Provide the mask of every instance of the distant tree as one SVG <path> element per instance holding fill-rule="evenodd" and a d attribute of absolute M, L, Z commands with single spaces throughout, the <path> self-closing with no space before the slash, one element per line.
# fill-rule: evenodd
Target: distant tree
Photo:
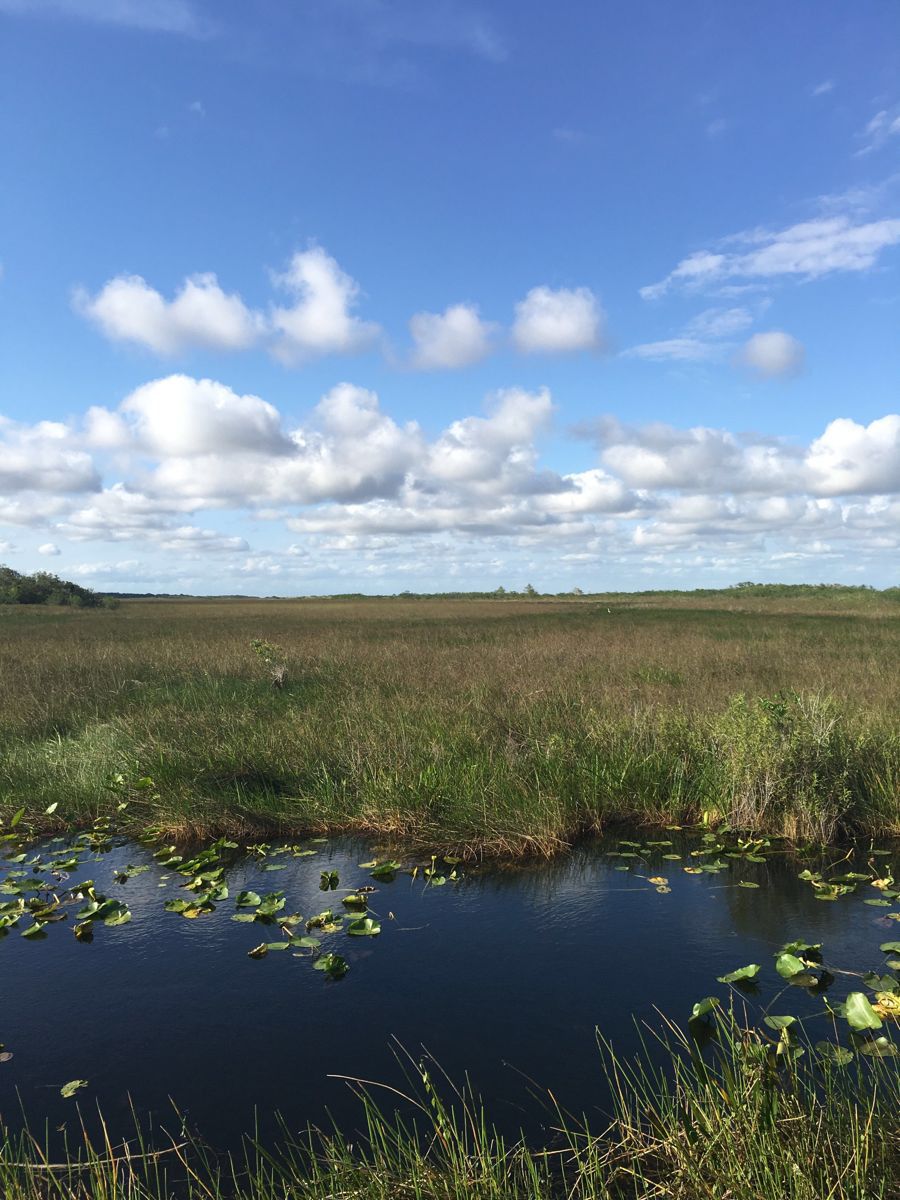
<path fill-rule="evenodd" d="M 574 596 L 581 596 L 584 594 L 582 588 L 576 586 L 571 589 L 571 594 Z"/>
<path fill-rule="evenodd" d="M 30 575 L 22 574 L 7 566 L 0 565 L 0 604 L 49 605 L 76 607 L 96 607 L 103 604 L 103 599 L 91 590 L 61 579 L 52 573 L 40 571 Z"/>
<path fill-rule="evenodd" d="M 524 594 L 529 597 L 533 597 L 538 595 L 538 593 L 531 583 L 527 583 L 524 589 Z"/>

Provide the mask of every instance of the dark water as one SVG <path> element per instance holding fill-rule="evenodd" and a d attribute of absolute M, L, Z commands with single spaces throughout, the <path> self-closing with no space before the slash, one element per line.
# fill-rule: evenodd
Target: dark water
<path fill-rule="evenodd" d="M 340 1075 L 403 1084 L 395 1056 L 398 1044 L 417 1057 L 425 1047 L 455 1081 L 469 1076 L 501 1126 L 539 1136 L 555 1119 L 534 1094 L 548 1088 L 572 1112 L 602 1111 L 606 1097 L 595 1033 L 597 1026 L 625 1054 L 637 1048 L 634 1019 L 658 1023 L 655 1007 L 682 1021 L 695 1001 L 708 994 L 729 994 L 715 977 L 752 961 L 763 964 L 759 1002 L 769 1004 L 784 985 L 773 969 L 773 954 L 788 939 L 823 942 L 827 960 L 849 970 L 884 969 L 878 943 L 900 936 L 900 925 L 863 901 L 879 895 L 866 884 L 834 903 L 819 902 L 797 875 L 805 864 L 776 852 L 762 864 L 733 859 L 721 874 L 686 875 L 683 862 L 635 862 L 629 872 L 618 871 L 599 843 L 586 843 L 554 862 L 520 868 L 467 867 L 463 880 L 436 888 L 400 873 L 393 882 L 378 882 L 369 902 L 383 923 L 380 937 L 354 938 L 341 931 L 324 940 L 351 964 L 343 980 L 331 981 L 289 951 L 253 961 L 246 952 L 260 941 L 278 939 L 278 929 L 232 922 L 238 890 L 286 891 L 288 911 L 311 915 L 339 903 L 345 887 L 374 883 L 358 864 L 374 857 L 371 846 L 346 840 L 315 846 L 315 856 L 268 858 L 286 869 L 266 873 L 259 862 L 243 859 L 227 871 L 230 898 L 194 922 L 162 908 L 165 900 L 184 895 L 181 876 L 158 866 L 149 851 L 131 843 L 85 861 L 73 878 L 92 877 L 99 890 L 128 902 L 134 919 L 118 928 L 99 927 L 91 945 L 74 940 L 70 921 L 48 926 L 46 939 L 31 942 L 14 929 L 0 941 L 0 1040 L 15 1057 L 0 1066 L 0 1115 L 16 1126 L 21 1104 L 32 1124 L 75 1122 L 76 1101 L 61 1098 L 59 1086 L 76 1077 L 90 1082 L 76 1103 L 88 1113 L 98 1103 L 119 1136 L 130 1131 L 129 1098 L 142 1118 L 151 1113 L 174 1128 L 170 1098 L 214 1146 L 234 1146 L 259 1115 L 264 1133 L 276 1108 L 293 1129 L 334 1119 L 347 1131 L 359 1127 L 361 1107 Z M 774 1013 L 821 1009 L 823 1003 L 791 987 Z M 151 868 L 120 886 L 111 876 L 129 862 Z M 319 891 L 320 871 L 338 870 L 341 888 L 328 894 Z M 660 895 L 644 876 L 667 876 L 672 891 Z M 860 984 L 838 977 L 835 995 Z M 739 888 L 738 880 L 757 882 L 757 890 Z"/>

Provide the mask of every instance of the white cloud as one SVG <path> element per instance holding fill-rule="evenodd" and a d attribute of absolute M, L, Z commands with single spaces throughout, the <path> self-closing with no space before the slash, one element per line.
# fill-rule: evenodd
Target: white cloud
<path fill-rule="evenodd" d="M 662 281 L 639 289 L 641 296 L 649 300 L 657 299 L 675 287 L 702 288 L 723 284 L 732 279 L 768 280 L 786 277 L 813 279 L 837 272 L 866 270 L 874 266 L 883 250 L 900 242 L 900 219 L 886 219 L 856 224 L 848 215 L 821 217 L 794 225 L 780 231 L 750 230 L 726 239 L 727 243 L 745 246 L 744 250 L 721 252 L 699 251 L 682 260 Z"/>
<path fill-rule="evenodd" d="M 495 326 L 481 319 L 477 307 L 466 304 L 457 304 L 449 307 L 441 314 L 425 312 L 415 314 L 409 321 L 410 330 L 415 346 L 411 361 L 413 366 L 423 370 L 463 368 L 479 362 L 489 354 L 491 349 L 491 336 Z"/>
<path fill-rule="evenodd" d="M 74 303 L 77 311 L 95 323 L 108 338 L 144 346 L 164 356 L 178 355 L 195 348 L 230 351 L 245 350 L 259 342 L 264 330 L 262 318 L 248 309 L 238 295 L 225 293 L 220 287 L 215 274 L 207 273 L 188 277 L 174 298 L 169 302 L 140 276 L 119 276 L 111 280 L 93 297 L 82 289 L 75 291 Z"/>
<path fill-rule="evenodd" d="M 0 417 L 0 496 L 31 492 L 45 492 L 52 496 L 98 490 L 100 486 L 100 477 L 90 456 L 72 445 L 72 433 L 68 426 L 61 423 L 44 421 L 32 426 L 23 425 Z"/>
<path fill-rule="evenodd" d="M 531 288 L 523 300 L 516 305 L 512 335 L 514 343 L 519 350 L 526 353 L 569 353 L 579 351 L 600 349 L 603 344 L 603 313 L 594 294 L 586 287 L 555 290 L 545 286 Z"/>
<path fill-rule="evenodd" d="M 782 331 L 768 331 L 755 334 L 747 342 L 741 352 L 740 361 L 761 376 L 768 378 L 788 376 L 798 373 L 802 368 L 805 356 L 804 348 L 801 343 L 790 335 Z"/>
<path fill-rule="evenodd" d="M 742 436 L 727 431 L 700 427 L 682 430 L 660 423 L 637 427 L 624 425 L 612 418 L 604 418 L 580 431 L 597 441 L 604 466 L 629 486 L 638 489 L 669 490 L 720 496 L 745 493 L 765 494 L 779 504 L 787 496 L 807 494 L 819 497 L 890 494 L 900 493 L 900 414 L 890 414 L 865 426 L 845 417 L 831 422 L 822 434 L 805 448 L 777 439 Z"/>
<path fill-rule="evenodd" d="M 123 401 L 119 409 L 133 424 L 136 443 L 150 453 L 191 457 L 211 453 L 227 454 L 250 451 L 287 452 L 289 441 L 281 430 L 279 413 L 273 406 L 253 395 L 239 395 L 225 385 L 210 379 L 197 379 L 184 375 L 172 375 L 140 386 Z M 99 427 L 95 408 L 92 429 Z M 107 415 L 105 419 L 110 430 L 114 425 Z"/>
<path fill-rule="evenodd" d="M 0 521 L 46 531 L 30 540 L 33 565 L 40 561 L 39 547 L 104 540 L 117 546 L 119 562 L 95 568 L 108 579 L 147 580 L 151 590 L 272 590 L 266 580 L 280 578 L 286 591 L 315 586 L 336 591 L 375 588 L 462 586 L 558 578 L 589 586 L 701 579 L 778 578 L 788 564 L 831 562 L 842 572 L 878 572 L 900 551 L 900 414 L 889 414 L 866 425 L 841 417 L 805 443 L 718 428 L 679 429 L 665 423 L 630 427 L 608 417 L 582 431 L 598 443 L 597 465 L 563 473 L 543 465 L 540 445 L 550 429 L 555 405 L 547 390 L 507 389 L 488 396 L 483 413 L 460 416 L 435 435 L 392 419 L 373 392 L 347 383 L 331 388 L 302 422 L 292 425 L 260 397 L 238 394 L 220 382 L 173 376 L 137 388 L 115 411 L 96 409 L 70 424 L 43 422 L 30 427 L 0 420 L 0 478 L 20 489 L 0 497 Z M 74 467 L 68 485 L 100 487 L 99 473 L 81 447 L 90 437 L 105 464 L 123 477 L 89 493 L 35 489 Z M 696 317 L 697 328 L 711 332 L 739 327 L 742 318 L 717 311 Z M 23 475 L 19 456 L 27 452 L 30 471 Z M 62 451 L 81 459 L 59 461 Z"/>
<path fill-rule="evenodd" d="M 682 430 L 660 423 L 637 427 L 625 426 L 611 417 L 596 423 L 588 432 L 596 438 L 601 448 L 601 460 L 608 469 L 630 487 L 641 489 L 672 489 L 713 493 L 755 491 L 781 492 L 792 487 L 797 475 L 789 451 L 777 443 L 749 444 L 730 432 L 702 427 Z"/>
<path fill-rule="evenodd" d="M 296 302 L 289 308 L 274 308 L 271 320 L 277 338 L 273 352 L 286 364 L 296 364 L 316 356 L 334 353 L 355 353 L 371 346 L 380 332 L 377 325 L 362 321 L 351 312 L 359 299 L 360 287 L 323 248 L 314 246 L 306 251 L 296 253 L 284 272 L 275 276 L 276 283 L 296 296 Z"/>
<path fill-rule="evenodd" d="M 622 357 L 632 357 L 658 361 L 707 361 L 716 357 L 719 352 L 718 346 L 690 337 L 676 337 L 655 342 L 639 344 L 622 352 Z"/>
<path fill-rule="evenodd" d="M 833 80 L 825 80 L 811 88 L 810 93 L 813 97 L 818 97 L 829 93 L 833 90 L 835 85 Z"/>
<path fill-rule="evenodd" d="M 43 543 L 38 548 L 38 553 L 44 556 L 59 556 L 61 552 L 56 544 L 52 543 Z"/>
<path fill-rule="evenodd" d="M 709 361 L 721 357 L 725 344 L 723 340 L 747 328 L 754 319 L 749 310 L 743 307 L 726 308 L 708 308 L 690 320 L 679 336 L 655 342 L 640 344 L 623 351 L 623 357 L 633 357 L 659 361 L 700 362 Z"/>
<path fill-rule="evenodd" d="M 816 492 L 821 495 L 896 493 L 900 490 L 900 415 L 892 414 L 871 422 L 867 427 L 847 418 L 840 418 L 831 422 L 821 436 L 811 443 L 806 461 Z"/>
<path fill-rule="evenodd" d="M 857 157 L 864 156 L 882 148 L 891 138 L 900 135 L 900 105 L 896 105 L 889 109 L 880 110 L 872 117 L 860 135 L 863 145 L 857 153 Z"/>
<path fill-rule="evenodd" d="M 710 308 L 703 311 L 689 321 L 685 331 L 689 336 L 714 339 L 729 337 L 746 329 L 752 324 L 754 317 L 746 307 L 733 307 L 729 308 Z"/>
<path fill-rule="evenodd" d="M 193 3 L 188 0 L 0 0 L 0 12 L 37 17 L 61 17 L 146 30 L 198 36 L 209 30 L 207 24 L 199 18 Z"/>

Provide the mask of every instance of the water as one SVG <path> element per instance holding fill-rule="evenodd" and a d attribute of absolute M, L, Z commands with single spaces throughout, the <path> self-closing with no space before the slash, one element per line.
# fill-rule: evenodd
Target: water
<path fill-rule="evenodd" d="M 362 1110 L 342 1075 L 405 1086 L 396 1056 L 401 1046 L 417 1058 L 424 1047 L 455 1081 L 470 1077 L 502 1127 L 544 1137 L 557 1119 L 538 1095 L 547 1088 L 572 1112 L 599 1115 L 606 1102 L 596 1027 L 626 1054 L 638 1046 L 634 1019 L 658 1025 L 657 1008 L 682 1021 L 695 1001 L 708 994 L 728 995 L 715 977 L 753 961 L 762 964 L 760 1002 L 769 1004 L 783 985 L 773 969 L 773 953 L 788 939 L 824 943 L 827 960 L 849 970 L 885 969 L 878 943 L 900 937 L 900 926 L 862 900 L 880 895 L 865 883 L 834 903 L 819 902 L 797 875 L 805 863 L 774 853 L 762 864 L 732 859 L 721 873 L 692 875 L 682 871 L 697 840 L 673 847 L 687 855 L 682 862 L 632 860 L 629 873 L 598 842 L 583 843 L 565 858 L 520 868 L 468 867 L 461 881 L 436 888 L 400 873 L 393 882 L 375 882 L 359 864 L 374 857 L 371 845 L 338 839 L 304 857 L 244 858 L 226 872 L 231 897 L 195 921 L 163 909 L 165 900 L 185 896 L 178 873 L 160 867 L 146 848 L 130 843 L 86 860 L 71 879 L 93 877 L 99 891 L 128 902 L 134 918 L 118 928 L 98 927 L 92 944 L 75 941 L 71 920 L 48 926 L 45 940 L 21 938 L 26 919 L 0 942 L 0 1040 L 15 1057 L 0 1066 L 0 1115 L 16 1126 L 22 1107 L 33 1125 L 75 1123 L 76 1101 L 60 1097 L 59 1086 L 72 1079 L 89 1080 L 77 1103 L 88 1113 L 98 1102 L 119 1137 L 134 1128 L 129 1106 L 174 1129 L 173 1104 L 215 1147 L 235 1146 L 256 1120 L 267 1133 L 276 1109 L 292 1129 L 335 1121 L 348 1131 L 359 1128 Z M 288 911 L 310 915 L 339 904 L 346 887 L 375 885 L 369 904 L 383 924 L 379 937 L 354 938 L 341 931 L 323 939 L 350 962 L 348 975 L 334 982 L 289 951 L 251 960 L 248 949 L 279 938 L 278 927 L 232 922 L 238 891 L 284 889 Z M 820 1011 L 823 1002 L 791 987 L 775 1012 Z M 127 863 L 150 867 L 121 886 L 112 879 Z M 318 890 L 323 869 L 340 873 L 338 891 Z M 667 876 L 672 891 L 659 894 L 648 877 Z M 839 975 L 834 995 L 860 984 Z M 890 857 L 871 861 L 885 875 Z M 739 880 L 758 883 L 758 890 L 737 887 Z"/>

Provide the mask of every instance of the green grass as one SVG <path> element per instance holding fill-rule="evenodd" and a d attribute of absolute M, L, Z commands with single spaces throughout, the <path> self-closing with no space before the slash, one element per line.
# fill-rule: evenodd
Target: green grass
<path fill-rule="evenodd" d="M 37 1137 L 0 1134 L 0 1191 L 6 1200 L 165 1200 L 174 1195 L 190 1200 L 326 1200 L 351 1196 L 364 1200 L 463 1200 L 471 1197 L 519 1200 L 895 1200 L 900 1194 L 900 1087 L 894 1060 L 840 1069 L 814 1065 L 813 1048 L 792 1063 L 775 1053 L 776 1042 L 740 1025 L 732 1013 L 719 1017 L 716 1056 L 698 1056 L 689 1038 L 671 1027 L 663 1031 L 670 1057 L 664 1070 L 650 1067 L 646 1056 L 625 1064 L 601 1046 L 612 1098 L 607 1127 L 598 1130 L 556 1110 L 554 1144 L 544 1148 L 501 1138 L 477 1098 L 434 1082 L 429 1064 L 410 1064 L 420 1072 L 412 1093 L 398 1106 L 395 1092 L 380 1109 L 370 1089 L 362 1093 L 366 1134 L 351 1140 L 341 1134 L 285 1135 L 278 1145 L 248 1142 L 243 1153 L 220 1156 L 185 1134 L 169 1144 L 135 1137 L 127 1146 L 114 1145 L 108 1135 L 75 1137 L 56 1155 Z"/>
<path fill-rule="evenodd" d="M 659 823 L 711 817 L 804 840 L 828 840 L 844 832 L 900 833 L 900 603 L 896 594 L 853 589 L 781 589 L 558 599 L 292 601 L 194 600 L 126 601 L 118 611 L 0 608 L 0 819 L 24 806 L 35 826 L 50 826 L 42 812 L 58 800 L 55 822 L 83 824 L 119 801 L 109 781 L 152 776 L 156 788 L 135 794 L 135 828 L 154 824 L 171 836 L 351 830 L 391 835 L 436 848 L 499 853 L 553 852 L 579 834 L 618 820 Z M 283 647 L 288 670 L 284 687 L 276 689 L 250 643 L 256 637 Z"/>

